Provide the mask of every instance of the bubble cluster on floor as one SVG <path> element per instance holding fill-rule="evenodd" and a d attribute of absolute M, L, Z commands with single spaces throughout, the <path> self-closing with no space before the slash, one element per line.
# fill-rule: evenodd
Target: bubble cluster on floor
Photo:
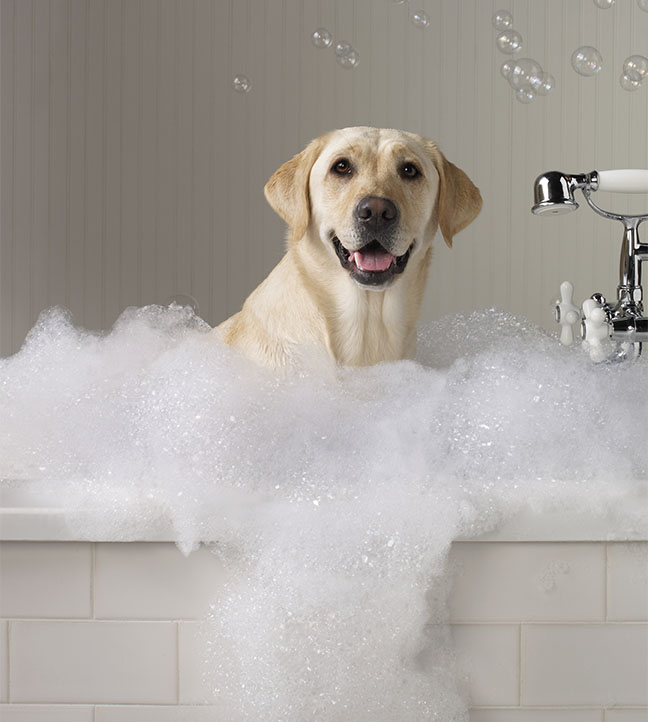
<path fill-rule="evenodd" d="M 205 667 L 214 694 L 234 722 L 267 719 L 296 722 L 467 720 L 467 701 L 460 695 L 445 607 L 450 582 L 445 561 L 452 540 L 485 533 L 523 508 L 573 507 L 600 516 L 648 476 L 648 446 L 640 441 L 648 422 L 648 363 L 594 365 L 579 350 L 562 348 L 554 338 L 521 319 L 493 310 L 449 317 L 420 328 L 417 359 L 364 368 L 341 368 L 316 362 L 279 375 L 257 367 L 225 345 L 188 308 L 128 308 L 108 334 L 91 333 L 75 327 L 68 313 L 56 308 L 43 314 L 18 354 L 0 361 L 0 479 L 36 480 L 70 511 L 70 522 L 80 537 L 126 540 L 170 523 L 179 548 L 188 553 L 202 542 L 211 542 L 227 568 L 227 583 L 216 593 L 209 621 L 209 651 Z M 640 507 L 629 525 L 646 523 Z"/>

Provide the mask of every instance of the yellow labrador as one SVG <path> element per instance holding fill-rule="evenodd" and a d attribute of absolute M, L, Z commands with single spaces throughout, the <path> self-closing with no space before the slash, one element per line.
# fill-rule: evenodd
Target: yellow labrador
<path fill-rule="evenodd" d="M 415 352 L 416 326 L 431 257 L 432 240 L 439 226 L 447 244 L 476 217 L 481 207 L 481 194 L 464 172 L 446 160 L 434 142 L 412 133 L 366 126 L 333 131 L 318 138 L 275 172 L 264 188 L 268 202 L 290 227 L 288 249 L 282 260 L 244 302 L 243 309 L 215 329 L 227 343 L 240 349 L 255 362 L 274 368 L 284 366 L 299 357 L 305 347 L 316 345 L 341 364 L 365 365 L 411 357 Z"/>

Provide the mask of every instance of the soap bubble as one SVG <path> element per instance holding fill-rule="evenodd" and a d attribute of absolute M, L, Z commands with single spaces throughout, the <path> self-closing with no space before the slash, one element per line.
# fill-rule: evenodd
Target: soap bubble
<path fill-rule="evenodd" d="M 517 101 L 523 104 L 529 104 L 535 99 L 536 95 L 535 91 L 532 89 L 524 87 L 521 87 L 516 90 L 514 94 Z"/>
<path fill-rule="evenodd" d="M 505 61 L 500 68 L 500 72 L 503 77 L 508 79 L 510 75 L 515 64 L 515 61 Z"/>
<path fill-rule="evenodd" d="M 601 71 L 603 59 L 599 51 L 595 48 L 591 46 L 581 46 L 574 51 L 571 58 L 571 62 L 572 66 L 577 73 L 583 76 L 592 76 Z"/>
<path fill-rule="evenodd" d="M 640 9 L 646 12 L 648 12 L 648 0 L 637 0 L 637 4 Z"/>
<path fill-rule="evenodd" d="M 315 47 L 323 49 L 327 48 L 331 46 L 333 40 L 332 35 L 326 28 L 317 28 L 312 34 L 311 38 L 312 42 Z"/>
<path fill-rule="evenodd" d="M 510 73 L 508 77 L 509 84 L 516 90 L 522 88 L 529 90 L 535 90 L 542 82 L 543 69 L 537 61 L 529 58 L 521 58 L 514 62 Z"/>
<path fill-rule="evenodd" d="M 522 50 L 522 37 L 516 30 L 507 30 L 497 35 L 496 44 L 500 51 L 506 54 L 513 54 Z"/>
<path fill-rule="evenodd" d="M 430 21 L 429 16 L 422 10 L 417 10 L 412 13 L 411 18 L 411 22 L 417 27 L 421 28 L 425 28 L 429 27 Z"/>
<path fill-rule="evenodd" d="M 404 4 L 408 2 L 408 0 L 393 0 L 394 4 Z"/>
<path fill-rule="evenodd" d="M 634 80 L 630 78 L 626 75 L 622 74 L 619 80 L 621 87 L 625 90 L 631 92 L 636 90 L 641 87 L 641 82 Z"/>
<path fill-rule="evenodd" d="M 335 51 L 336 56 L 341 57 L 346 55 L 353 50 L 351 44 L 345 41 L 341 41 L 336 44 Z"/>
<path fill-rule="evenodd" d="M 194 314 L 199 315 L 199 305 L 196 299 L 189 294 L 175 294 L 167 298 L 164 305 L 170 306 L 174 306 L 182 308 L 189 308 Z"/>
<path fill-rule="evenodd" d="M 492 16 L 492 24 L 494 28 L 500 31 L 508 30 L 512 28 L 513 18 L 512 14 L 506 10 L 499 10 Z"/>
<path fill-rule="evenodd" d="M 612 7 L 615 3 L 615 0 L 593 0 L 595 5 L 599 8 L 602 9 L 608 9 Z"/>
<path fill-rule="evenodd" d="M 634 55 L 629 57 L 624 61 L 623 68 L 623 75 L 624 75 L 631 80 L 641 83 L 648 75 L 648 58 L 640 55 Z"/>
<path fill-rule="evenodd" d="M 339 65 L 347 69 L 352 69 L 358 66 L 360 59 L 358 53 L 352 47 L 346 54 L 342 55 L 337 55 L 336 60 Z"/>
<path fill-rule="evenodd" d="M 249 78 L 243 74 L 240 74 L 235 76 L 232 82 L 232 86 L 235 91 L 242 93 L 246 93 L 250 91 L 251 85 Z"/>
<path fill-rule="evenodd" d="M 553 92 L 555 88 L 555 80 L 554 76 L 548 73 L 544 72 L 541 75 L 541 81 L 539 85 L 535 88 L 536 93 L 540 95 L 547 95 Z"/>

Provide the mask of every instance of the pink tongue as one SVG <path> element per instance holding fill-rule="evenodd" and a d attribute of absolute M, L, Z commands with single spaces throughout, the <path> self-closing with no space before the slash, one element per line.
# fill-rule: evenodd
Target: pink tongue
<path fill-rule="evenodd" d="M 395 259 L 393 255 L 381 248 L 379 249 L 373 249 L 366 251 L 355 251 L 351 258 L 361 270 L 370 271 L 382 271 L 388 269 Z"/>

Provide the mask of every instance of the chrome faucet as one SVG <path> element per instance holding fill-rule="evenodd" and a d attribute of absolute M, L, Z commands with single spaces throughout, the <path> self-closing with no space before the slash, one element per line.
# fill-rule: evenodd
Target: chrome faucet
<path fill-rule="evenodd" d="M 602 294 L 595 293 L 578 308 L 573 304 L 573 285 L 566 281 L 561 284 L 561 299 L 556 304 L 556 320 L 561 326 L 561 342 L 567 346 L 574 342 L 574 330 L 580 322 L 580 332 L 584 346 L 594 361 L 633 358 L 641 356 L 643 342 L 648 341 L 648 318 L 644 315 L 643 292 L 641 283 L 642 263 L 648 259 L 648 244 L 642 243 L 639 237 L 639 224 L 648 219 L 648 215 L 623 215 L 603 210 L 592 201 L 591 194 L 598 190 L 631 193 L 648 193 L 648 170 L 638 169 L 602 171 L 571 175 L 552 170 L 539 176 L 534 183 L 534 204 L 531 210 L 535 214 L 557 214 L 575 210 L 579 207 L 574 197 L 575 190 L 581 190 L 589 206 L 598 214 L 606 218 L 620 221 L 624 228 L 620 259 L 620 274 L 616 304 L 608 303 Z"/>

